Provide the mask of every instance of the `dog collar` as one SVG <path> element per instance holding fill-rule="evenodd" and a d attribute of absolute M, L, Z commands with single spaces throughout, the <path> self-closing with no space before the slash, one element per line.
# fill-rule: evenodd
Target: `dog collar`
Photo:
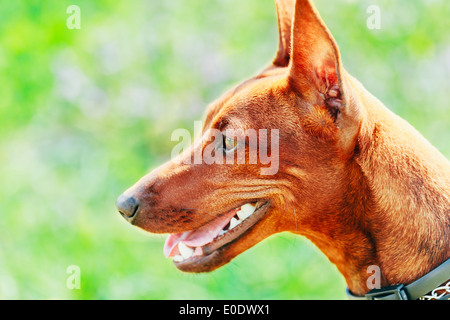
<path fill-rule="evenodd" d="M 347 295 L 350 300 L 418 300 L 416 299 L 425 300 L 450 300 L 450 258 L 448 260 L 424 276 L 413 282 L 407 285 L 402 284 L 380 288 L 381 289 L 373 289 L 363 296 L 357 296 L 351 293 L 347 287 L 346 291 Z"/>

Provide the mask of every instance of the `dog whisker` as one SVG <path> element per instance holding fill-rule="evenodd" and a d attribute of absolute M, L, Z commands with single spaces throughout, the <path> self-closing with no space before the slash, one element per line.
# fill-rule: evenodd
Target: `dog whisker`
<path fill-rule="evenodd" d="M 191 220 L 197 224 L 197 225 L 201 226 L 203 224 L 199 222 L 198 221 L 191 217 L 185 217 L 190 220 Z"/>
<path fill-rule="evenodd" d="M 187 211 L 187 213 L 196 214 L 202 214 L 210 216 L 214 216 L 215 215 L 204 210 L 196 208 L 185 208 L 181 210 L 183 211 Z"/>
<path fill-rule="evenodd" d="M 298 229 L 297 222 L 297 218 L 295 210 L 295 207 L 292 201 L 290 201 L 291 205 L 292 205 L 294 217 L 295 225 L 295 230 L 297 233 Z"/>

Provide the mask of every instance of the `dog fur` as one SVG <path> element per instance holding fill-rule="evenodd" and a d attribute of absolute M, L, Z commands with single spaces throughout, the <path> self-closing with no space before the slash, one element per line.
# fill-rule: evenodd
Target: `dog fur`
<path fill-rule="evenodd" d="M 193 264 L 177 266 L 182 270 L 192 272 L 211 271 L 227 263 L 236 256 L 272 234 L 287 231 L 307 237 L 334 263 L 345 278 L 351 292 L 360 296 L 367 292 L 368 266 L 378 265 L 382 273 L 381 285 L 407 284 L 424 275 L 450 257 L 450 165 L 447 159 L 408 123 L 389 110 L 344 69 L 337 44 L 310 1 L 277 0 L 279 46 L 273 63 L 260 73 L 227 92 L 208 107 L 203 129 L 231 127 L 235 129 L 262 128 L 279 130 L 279 172 L 272 176 L 260 176 L 262 164 L 210 165 L 183 164 L 185 159 L 192 156 L 196 148 L 204 148 L 209 140 L 205 137 L 194 144 L 192 149 L 151 172 L 125 192 L 125 196 L 137 199 L 140 209 L 130 222 L 150 232 L 161 233 L 176 233 L 194 229 L 248 201 L 266 199 L 270 209 L 259 222 L 236 240 Z"/>

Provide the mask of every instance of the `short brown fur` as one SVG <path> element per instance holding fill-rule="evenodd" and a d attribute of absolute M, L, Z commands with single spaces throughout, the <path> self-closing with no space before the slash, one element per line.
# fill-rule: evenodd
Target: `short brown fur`
<path fill-rule="evenodd" d="M 422 276 L 450 257 L 450 166 L 448 161 L 408 123 L 390 111 L 343 68 L 336 43 L 317 12 L 309 1 L 276 0 L 280 33 L 278 50 L 273 64 L 254 77 L 226 93 L 208 107 L 203 130 L 224 126 L 243 129 L 253 128 L 280 129 L 279 171 L 273 176 L 260 176 L 261 164 L 211 165 L 183 165 L 183 159 L 193 156 L 194 148 L 205 148 L 207 140 L 148 174 L 125 193 L 139 200 L 139 211 L 132 223 L 152 233 L 176 233 L 193 229 L 250 200 L 264 199 L 270 202 L 270 210 L 256 225 L 237 240 L 215 253 L 205 262 L 181 268 L 185 271 L 198 272 L 214 270 L 272 234 L 287 231 L 305 236 L 317 245 L 342 274 L 352 292 L 361 295 L 367 292 L 368 266 L 377 264 L 382 270 L 382 285 L 407 284 Z"/>

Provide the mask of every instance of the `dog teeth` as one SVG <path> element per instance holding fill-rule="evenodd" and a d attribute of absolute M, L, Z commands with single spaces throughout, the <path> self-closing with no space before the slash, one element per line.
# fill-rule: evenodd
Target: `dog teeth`
<path fill-rule="evenodd" d="M 241 221 L 242 220 L 239 220 L 233 217 L 230 221 L 230 223 L 229 230 L 233 228 L 238 225 Z"/>
<path fill-rule="evenodd" d="M 182 242 L 178 242 L 178 250 L 180 254 L 173 256 L 172 258 L 174 262 L 181 262 L 193 256 L 200 256 L 203 254 L 203 250 L 201 247 L 197 247 L 193 248 L 188 246 Z"/>
<path fill-rule="evenodd" d="M 228 231 L 234 228 L 247 218 L 254 213 L 256 209 L 256 205 L 249 203 L 242 205 L 235 215 L 230 221 L 224 229 L 220 231 L 217 237 L 220 237 Z M 203 255 L 202 247 L 193 248 L 188 246 L 184 243 L 181 240 L 178 244 L 178 249 L 180 254 L 173 256 L 173 261 L 177 262 L 181 262 L 194 256 Z"/>
<path fill-rule="evenodd" d="M 177 255 L 173 256 L 173 261 L 178 262 L 180 262 L 184 260 L 182 256 L 180 255 Z"/>
<path fill-rule="evenodd" d="M 256 206 L 249 203 L 245 204 L 244 204 L 237 213 L 237 217 L 238 216 L 240 220 L 244 220 L 251 215 L 255 211 L 256 207 Z"/>
<path fill-rule="evenodd" d="M 248 203 L 240 207 L 240 208 L 236 213 L 235 217 L 231 218 L 230 222 L 229 223 L 224 229 L 219 232 L 218 236 L 221 236 L 238 225 L 247 218 L 254 213 L 256 209 L 256 205 L 255 205 Z"/>
<path fill-rule="evenodd" d="M 182 258 L 184 259 L 188 259 L 189 258 L 193 255 L 194 251 L 194 249 L 185 245 L 183 242 L 179 242 L 178 247 L 180 253 Z"/>

